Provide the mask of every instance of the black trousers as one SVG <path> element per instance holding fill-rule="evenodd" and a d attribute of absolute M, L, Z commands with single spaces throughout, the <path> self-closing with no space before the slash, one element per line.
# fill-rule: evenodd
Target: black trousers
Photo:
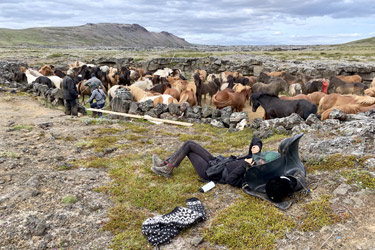
<path fill-rule="evenodd" d="M 208 167 L 208 162 L 216 158 L 210 154 L 207 150 L 197 143 L 190 140 L 183 143 L 179 149 L 169 157 L 165 160 L 170 162 L 174 167 L 178 167 L 181 163 L 183 159 L 187 156 L 198 174 L 201 178 L 209 180 L 207 174 L 206 176 L 206 171 Z"/>
<path fill-rule="evenodd" d="M 64 100 L 65 112 L 66 115 L 69 115 L 78 116 L 78 105 L 76 99 L 73 99 L 69 100 Z"/>

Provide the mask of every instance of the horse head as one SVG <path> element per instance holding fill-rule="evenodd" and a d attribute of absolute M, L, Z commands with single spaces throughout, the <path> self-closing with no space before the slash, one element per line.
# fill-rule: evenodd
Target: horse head
<path fill-rule="evenodd" d="M 259 99 L 258 101 L 260 95 L 258 94 L 260 93 L 256 93 L 251 95 L 249 104 L 252 106 L 252 111 L 255 112 L 256 112 L 256 111 L 260 105 Z"/>

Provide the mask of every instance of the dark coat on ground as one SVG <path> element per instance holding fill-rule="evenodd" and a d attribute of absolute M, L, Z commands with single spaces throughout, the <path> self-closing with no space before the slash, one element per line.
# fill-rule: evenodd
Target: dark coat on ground
<path fill-rule="evenodd" d="M 71 76 L 68 75 L 64 77 L 63 82 L 63 99 L 67 100 L 71 100 L 79 98 L 78 97 L 78 93 L 77 88 L 74 82 L 74 81 Z"/>

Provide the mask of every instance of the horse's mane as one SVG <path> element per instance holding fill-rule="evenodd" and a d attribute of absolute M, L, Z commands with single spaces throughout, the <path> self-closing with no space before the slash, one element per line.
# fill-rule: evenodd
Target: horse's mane
<path fill-rule="evenodd" d="M 367 95 L 363 96 L 361 96 L 353 95 L 353 98 L 360 104 L 366 105 L 370 105 L 375 104 L 375 98 Z"/>
<path fill-rule="evenodd" d="M 375 88 L 369 88 L 365 90 L 365 94 L 368 96 L 370 96 L 375 97 Z"/>
<path fill-rule="evenodd" d="M 261 91 L 263 92 L 258 92 L 251 95 L 252 98 L 259 98 L 263 96 L 266 96 L 280 98 L 277 96 L 278 95 L 272 94 L 265 92 Z"/>

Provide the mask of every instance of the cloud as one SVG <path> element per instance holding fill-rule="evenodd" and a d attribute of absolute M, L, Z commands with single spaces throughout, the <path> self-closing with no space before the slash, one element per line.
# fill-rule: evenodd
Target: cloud
<path fill-rule="evenodd" d="M 294 43 L 292 36 L 299 38 L 299 42 L 306 44 L 315 41 L 321 41 L 328 44 L 337 42 L 335 34 L 364 34 L 357 37 L 363 38 L 375 29 L 375 25 L 373 21 L 375 17 L 375 0 L 334 0 L 330 1 L 320 0 L 301 1 L 297 0 L 276 1 L 272 0 L 230 0 L 212 1 L 204 0 L 180 1 L 142 0 L 134 1 L 112 0 L 103 1 L 95 0 L 89 2 L 81 0 L 59 0 L 53 1 L 37 0 L 33 1 L 29 0 L 1 0 L 0 5 L 0 27 L 9 28 L 23 28 L 47 26 L 75 26 L 87 23 L 137 23 L 154 32 L 167 31 L 183 38 L 192 43 L 207 44 L 268 44 Z M 343 36 L 336 36 L 347 40 L 350 35 Z"/>

